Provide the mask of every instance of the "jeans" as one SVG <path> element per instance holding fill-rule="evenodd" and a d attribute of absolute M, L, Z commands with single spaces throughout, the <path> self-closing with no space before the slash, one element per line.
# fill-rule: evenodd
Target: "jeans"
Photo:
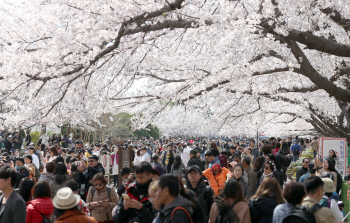
<path fill-rule="evenodd" d="M 318 151 L 313 151 L 314 155 L 314 158 L 316 158 L 317 154 Z"/>
<path fill-rule="evenodd" d="M 294 156 L 293 154 L 293 162 L 297 161 L 298 159 L 299 161 L 299 156 Z"/>

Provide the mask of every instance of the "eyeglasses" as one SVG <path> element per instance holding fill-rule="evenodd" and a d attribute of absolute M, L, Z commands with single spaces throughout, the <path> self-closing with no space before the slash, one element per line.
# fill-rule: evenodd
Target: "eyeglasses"
<path fill-rule="evenodd" d="M 311 163 L 309 162 L 303 162 L 306 163 Z"/>
<path fill-rule="evenodd" d="M 94 184 L 94 186 L 98 186 L 102 187 L 104 184 Z"/>
<path fill-rule="evenodd" d="M 270 168 L 267 166 L 265 167 L 263 168 L 267 170 Z"/>

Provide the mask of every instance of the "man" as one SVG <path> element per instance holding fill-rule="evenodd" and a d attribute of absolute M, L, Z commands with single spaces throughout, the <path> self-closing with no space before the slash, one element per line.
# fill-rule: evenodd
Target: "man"
<path fill-rule="evenodd" d="M 300 177 L 308 172 L 308 166 L 310 162 L 310 159 L 308 158 L 304 158 L 303 160 L 302 167 L 298 170 L 296 172 L 296 182 L 299 182 Z"/>
<path fill-rule="evenodd" d="M 301 155 L 301 148 L 299 144 L 298 146 L 298 142 L 299 141 L 295 140 L 294 139 L 293 144 L 291 147 L 291 154 L 293 157 L 293 162 L 297 161 L 298 160 L 300 155 Z"/>
<path fill-rule="evenodd" d="M 15 135 L 13 139 L 13 146 L 15 151 L 16 149 L 20 152 L 21 152 L 21 148 L 23 141 L 23 139 L 18 130 L 16 130 Z"/>
<path fill-rule="evenodd" d="M 304 184 L 305 186 L 307 196 L 303 201 L 302 206 L 307 206 L 305 207 L 311 208 L 316 204 L 318 204 L 322 198 L 324 193 L 323 187 L 324 183 L 321 178 L 320 178 L 316 176 L 310 176 L 310 177 L 306 179 Z M 334 216 L 329 208 L 323 207 L 318 210 L 314 212 L 315 217 L 316 219 L 316 223 L 335 223 L 336 221 Z"/>
<path fill-rule="evenodd" d="M 314 163 L 309 163 L 308 166 L 308 172 L 300 177 L 299 180 L 300 183 L 304 183 L 304 182 L 307 178 L 311 176 L 315 176 L 316 174 L 317 166 L 314 165 Z"/>
<path fill-rule="evenodd" d="M 211 167 L 213 168 L 209 168 L 204 171 L 203 170 L 203 175 L 207 178 L 211 187 L 216 195 L 218 195 L 220 191 L 224 189 L 226 181 L 227 174 L 231 171 L 230 170 L 224 167 L 222 169 L 221 166 L 219 164 L 215 164 Z"/>
<path fill-rule="evenodd" d="M 32 161 L 34 165 L 35 165 L 38 170 L 40 170 L 40 162 L 38 156 L 35 154 L 34 153 L 35 150 L 34 147 L 29 147 L 28 150 L 29 153 L 32 157 Z"/>
<path fill-rule="evenodd" d="M 148 190 L 149 186 L 152 181 L 152 173 L 153 169 L 149 162 L 142 161 L 136 165 L 135 170 L 136 179 L 136 183 L 132 184 L 126 189 L 126 193 L 130 199 L 124 200 L 124 197 L 121 197 L 115 214 L 113 217 L 114 222 L 122 223 L 131 222 L 148 223 L 153 221 L 154 217 L 153 207 L 149 200 Z"/>
<path fill-rule="evenodd" d="M 16 185 L 15 183 L 15 188 L 18 188 L 19 186 L 19 184 L 22 178 L 29 177 L 29 172 L 25 167 L 24 163 L 24 159 L 19 157 L 18 156 L 15 160 L 16 167 L 15 168 L 17 172 L 18 175 Z"/>
<path fill-rule="evenodd" d="M 214 201 L 213 196 L 214 196 L 214 192 L 209 185 L 207 187 L 203 179 L 201 170 L 199 166 L 195 165 L 191 165 L 188 169 L 188 179 L 186 182 L 186 189 L 192 190 L 196 195 L 196 197 L 200 205 L 200 207 L 204 216 L 204 221 L 202 222 L 208 222 L 210 209 Z"/>
<path fill-rule="evenodd" d="M 314 137 L 314 139 L 311 143 L 310 145 L 312 149 L 314 154 L 314 158 L 316 158 L 318 151 L 319 141 L 318 143 L 317 137 Z"/>
<path fill-rule="evenodd" d="M 239 163 L 241 163 L 241 156 L 239 155 L 235 155 L 234 158 L 234 162 Z"/>
<path fill-rule="evenodd" d="M 193 213 L 193 203 L 185 198 L 179 195 L 180 191 L 178 177 L 171 175 L 167 174 L 159 177 L 158 187 L 156 195 L 159 202 L 164 207 L 159 215 L 159 223 L 166 223 L 170 222 L 175 223 L 190 223 L 191 221 L 187 215 L 188 213 L 191 217 Z M 182 207 L 182 210 L 178 210 L 172 215 L 173 210 L 178 207 Z"/>
<path fill-rule="evenodd" d="M 4 193 L 0 198 L 0 223 L 26 223 L 26 204 L 22 197 L 13 189 L 17 181 L 17 176 L 16 172 L 13 168 L 7 167 L 2 167 L 0 170 L 0 190 Z"/>
<path fill-rule="evenodd" d="M 79 170 L 79 173 L 77 177 L 77 182 L 81 184 L 83 189 L 84 186 L 86 192 L 84 196 L 85 198 L 87 195 L 88 189 L 91 187 L 90 182 L 95 174 L 100 173 L 100 172 L 104 174 L 105 174 L 105 171 L 103 167 L 99 162 L 98 164 L 98 157 L 94 155 L 93 155 L 89 157 L 88 162 L 88 166 L 84 163 L 86 162 L 82 162 L 82 166 L 76 168 Z"/>
<path fill-rule="evenodd" d="M 206 159 L 209 163 L 208 168 L 213 168 L 211 167 L 215 164 L 219 164 L 221 168 L 221 164 L 219 159 L 216 155 L 215 157 L 212 150 L 208 150 L 205 154 L 205 157 Z"/>
<path fill-rule="evenodd" d="M 241 164 L 243 165 L 245 173 L 247 174 L 248 180 L 248 184 L 251 197 L 252 196 L 256 193 L 257 189 L 258 176 L 257 175 L 250 167 L 251 159 L 249 156 L 244 156 L 242 161 Z"/>
<path fill-rule="evenodd" d="M 184 144 L 183 145 L 183 149 L 181 154 L 181 158 L 183 163 L 185 166 L 186 168 L 188 163 L 188 162 L 190 158 L 189 155 L 191 150 L 192 150 L 186 143 Z"/>
<path fill-rule="evenodd" d="M 28 146 L 29 146 L 31 142 L 31 137 L 29 129 L 28 131 L 27 129 L 26 134 L 25 145 Z"/>
<path fill-rule="evenodd" d="M 64 134 L 64 135 L 61 142 L 63 148 L 69 149 L 68 148 L 69 145 L 67 144 L 72 144 L 72 142 L 68 139 L 68 135 L 66 134 Z"/>
<path fill-rule="evenodd" d="M 256 146 L 255 148 L 255 143 L 256 142 L 252 141 L 250 142 L 250 146 L 248 147 L 252 148 L 252 153 L 254 156 L 254 160 L 253 161 L 257 160 L 256 159 L 259 155 L 259 150 Z"/>
<path fill-rule="evenodd" d="M 123 167 L 120 172 L 120 174 L 122 177 L 122 181 L 123 181 L 122 185 L 118 187 L 117 193 L 120 198 L 122 195 L 131 183 L 133 183 L 135 179 L 133 173 L 131 173 L 131 169 L 127 167 Z"/>
<path fill-rule="evenodd" d="M 95 148 L 93 152 L 92 153 L 92 154 L 97 156 L 98 158 L 100 156 L 100 152 L 101 146 L 99 143 L 96 143 L 95 146 Z"/>
<path fill-rule="evenodd" d="M 5 141 L 4 140 L 5 147 L 7 150 L 7 152 L 10 152 L 11 149 L 13 149 L 13 144 L 12 135 L 9 135 Z"/>
<path fill-rule="evenodd" d="M 200 171 L 204 171 L 204 165 L 202 161 L 197 158 L 197 151 L 193 150 L 191 150 L 189 155 L 190 157 L 189 161 L 188 162 L 187 167 L 192 167 L 190 166 L 196 165 L 202 170 Z"/>
<path fill-rule="evenodd" d="M 150 157 L 147 151 L 147 148 L 146 147 L 142 147 L 140 151 L 141 156 L 141 158 L 142 156 L 141 161 L 145 161 L 149 163 L 150 163 Z"/>

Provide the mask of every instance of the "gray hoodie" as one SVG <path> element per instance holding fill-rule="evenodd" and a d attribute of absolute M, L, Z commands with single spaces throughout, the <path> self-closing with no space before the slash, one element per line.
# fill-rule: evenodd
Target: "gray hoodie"
<path fill-rule="evenodd" d="M 180 206 L 185 208 L 192 217 L 193 211 L 193 207 L 192 209 L 193 204 L 192 202 L 181 196 L 180 196 L 173 200 L 169 205 L 164 207 L 164 208 L 160 213 L 159 218 L 159 222 L 162 223 L 166 223 L 170 222 L 172 212 L 174 208 Z M 190 222 L 187 216 L 184 211 L 180 210 L 176 211 L 173 217 L 172 223 L 188 223 Z"/>

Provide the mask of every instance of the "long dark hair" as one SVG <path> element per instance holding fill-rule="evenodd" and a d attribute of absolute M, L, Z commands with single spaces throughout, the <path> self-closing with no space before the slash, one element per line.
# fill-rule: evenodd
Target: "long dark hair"
<path fill-rule="evenodd" d="M 54 172 L 54 176 L 56 176 L 56 182 L 60 185 L 66 180 L 67 170 L 67 169 L 64 163 L 60 162 L 56 164 L 56 167 Z"/>
<path fill-rule="evenodd" d="M 329 156 L 329 157 L 334 159 L 338 157 L 337 156 L 334 150 L 332 148 L 330 151 L 329 149 L 329 153 L 331 150 L 333 152 L 333 156 Z"/>
<path fill-rule="evenodd" d="M 260 170 L 263 164 L 265 159 L 263 158 L 265 157 L 259 156 L 261 157 L 257 157 L 254 163 L 253 170 L 256 172 Z"/>
<path fill-rule="evenodd" d="M 239 182 L 231 178 L 231 179 L 228 180 L 223 191 L 223 194 L 226 201 L 226 203 L 228 198 L 233 198 L 235 201 L 236 202 L 244 201 L 243 191 L 241 186 Z"/>
<path fill-rule="evenodd" d="M 289 154 L 288 142 L 287 144 L 287 142 L 283 142 L 282 145 L 282 147 L 279 151 L 279 153 L 285 155 Z"/>
<path fill-rule="evenodd" d="M 173 169 L 179 169 L 182 163 L 182 162 L 181 158 L 178 154 L 175 158 L 173 166 Z"/>
<path fill-rule="evenodd" d="M 269 178 L 265 178 L 259 187 L 255 195 L 250 198 L 253 199 L 263 196 L 275 195 L 274 196 L 277 205 L 285 203 L 282 193 L 283 193 L 281 188 L 276 178 L 272 177 L 267 177 Z"/>
<path fill-rule="evenodd" d="M 31 179 L 27 177 L 25 178 L 23 178 L 20 182 L 19 189 L 19 193 L 25 202 L 26 203 L 30 201 L 31 199 L 31 190 L 34 186 L 34 181 Z"/>
<path fill-rule="evenodd" d="M 326 159 L 328 163 L 328 170 L 331 171 L 335 172 L 335 163 L 333 159 L 329 158 Z"/>

